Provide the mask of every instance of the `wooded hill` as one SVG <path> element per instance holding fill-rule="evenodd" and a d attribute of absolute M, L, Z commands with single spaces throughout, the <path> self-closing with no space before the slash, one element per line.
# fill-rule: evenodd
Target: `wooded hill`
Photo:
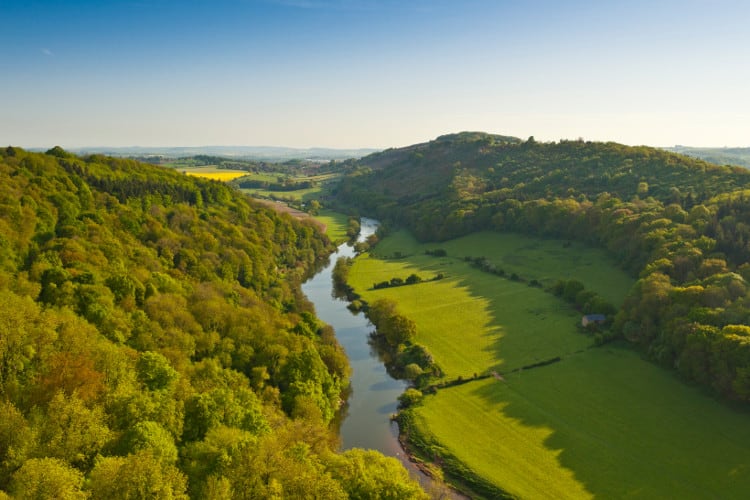
<path fill-rule="evenodd" d="M 684 378 L 709 386 L 726 398 L 750 401 L 750 300 L 747 281 L 750 274 L 750 171 L 737 167 L 720 166 L 653 148 L 578 141 L 547 143 L 471 132 L 443 136 L 428 143 L 381 152 L 361 159 L 358 168 L 344 178 L 336 194 L 338 202 L 357 207 L 361 212 L 410 229 L 421 241 L 441 241 L 480 230 L 515 231 L 539 236 L 574 239 L 607 249 L 629 272 L 640 278 L 617 314 L 614 333 L 636 345 L 653 360 L 678 370 Z"/>
<path fill-rule="evenodd" d="M 750 168 L 750 148 L 714 148 L 679 146 L 680 145 L 664 149 L 668 151 L 702 159 L 720 165 L 735 165 Z"/>
<path fill-rule="evenodd" d="M 337 498 L 377 496 L 383 488 L 402 499 L 423 494 L 396 460 L 359 449 L 336 455 L 337 437 L 329 428 L 350 375 L 348 363 L 330 328 L 321 324 L 299 290 L 299 282 L 333 247 L 314 227 L 253 203 L 228 186 L 138 162 L 95 155 L 79 159 L 57 147 L 42 155 L 10 147 L 0 151 L 0 489 L 20 498 L 239 498 L 306 497 Z"/>

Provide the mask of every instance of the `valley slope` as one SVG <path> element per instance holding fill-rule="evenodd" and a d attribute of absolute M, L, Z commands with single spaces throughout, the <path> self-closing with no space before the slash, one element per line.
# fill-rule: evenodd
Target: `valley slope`
<path fill-rule="evenodd" d="M 43 154 L 10 147 L 0 150 L 0 494 L 21 498 L 303 498 L 345 498 L 392 493 L 399 498 L 423 498 L 424 494 L 397 460 L 359 449 L 337 454 L 338 440 L 330 426 L 348 382 L 349 364 L 330 327 L 319 322 L 298 284 L 334 247 L 315 227 L 255 203 L 227 185 L 128 160 L 93 155 L 80 158 L 56 147 Z"/>

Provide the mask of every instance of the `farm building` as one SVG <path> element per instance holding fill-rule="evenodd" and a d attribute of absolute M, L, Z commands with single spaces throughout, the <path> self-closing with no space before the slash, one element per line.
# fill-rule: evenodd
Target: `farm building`
<path fill-rule="evenodd" d="M 583 327 L 585 327 L 590 324 L 600 324 L 605 322 L 606 316 L 602 314 L 591 314 L 587 315 L 583 315 L 581 323 Z"/>

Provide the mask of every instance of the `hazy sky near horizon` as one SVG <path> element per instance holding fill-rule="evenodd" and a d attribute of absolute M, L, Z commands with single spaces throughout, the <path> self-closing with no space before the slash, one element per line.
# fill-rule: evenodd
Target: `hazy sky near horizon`
<path fill-rule="evenodd" d="M 391 147 L 426 141 L 444 133 L 475 130 L 547 141 L 579 138 L 658 146 L 750 146 L 750 3 L 745 0 L 527 0 L 68 0 L 0 0 L 0 143 L 26 147 L 255 145 L 343 147 Z"/>

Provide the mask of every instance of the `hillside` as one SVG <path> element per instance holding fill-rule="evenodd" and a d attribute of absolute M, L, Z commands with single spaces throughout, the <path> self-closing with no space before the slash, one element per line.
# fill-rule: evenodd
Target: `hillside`
<path fill-rule="evenodd" d="M 699 160 L 646 147 L 630 147 L 612 143 L 594 143 L 578 141 L 565 141 L 558 143 L 537 143 L 531 138 L 526 141 L 508 137 L 477 133 L 463 133 L 443 136 L 431 142 L 370 155 L 360 161 L 360 170 L 343 184 L 339 194 L 340 200 L 356 200 L 359 205 L 386 217 L 392 216 L 388 209 L 395 203 L 406 217 L 426 217 L 425 212 L 439 211 L 442 217 L 448 216 L 447 210 L 460 209 L 471 212 L 458 228 L 452 228 L 443 234 L 425 233 L 432 224 L 421 224 L 420 236 L 425 239 L 445 239 L 474 228 L 467 221 L 484 228 L 488 221 L 475 219 L 491 211 L 491 207 L 502 201 L 513 199 L 520 201 L 559 198 L 594 201 L 603 193 L 625 200 L 653 198 L 664 204 L 676 203 L 688 209 L 712 196 L 745 186 L 750 178 L 744 169 L 718 166 Z M 428 200 L 437 200 L 433 207 Z"/>
<path fill-rule="evenodd" d="M 336 455 L 337 438 L 329 427 L 348 381 L 349 365 L 331 330 L 320 323 L 299 290 L 299 282 L 331 249 L 331 243 L 311 225 L 255 204 L 228 186 L 133 161 L 95 155 L 79 158 L 57 147 L 42 155 L 10 147 L 0 152 L 0 490 L 21 498 L 136 498 L 255 498 L 312 496 L 334 498 L 374 494 L 382 488 L 400 492 L 400 498 L 420 497 L 420 491 L 397 461 L 357 449 Z"/>
<path fill-rule="evenodd" d="M 750 278 L 750 193 L 745 189 L 750 181 L 750 172 L 738 167 L 725 167 L 652 148 L 577 141 L 542 143 L 477 133 L 447 135 L 425 144 L 381 152 L 361 159 L 358 168 L 344 179 L 337 192 L 338 200 L 393 225 L 407 227 L 422 241 L 441 241 L 483 230 L 508 231 L 580 241 L 606 249 L 632 276 L 640 278 L 621 307 L 614 324 L 614 336 L 626 339 L 656 362 L 679 371 L 685 379 L 707 385 L 724 397 L 750 402 L 750 300 L 747 283 Z"/>
<path fill-rule="evenodd" d="M 674 146 L 665 150 L 704 160 L 719 165 L 735 165 L 750 168 L 750 148 L 710 148 L 700 147 Z"/>

